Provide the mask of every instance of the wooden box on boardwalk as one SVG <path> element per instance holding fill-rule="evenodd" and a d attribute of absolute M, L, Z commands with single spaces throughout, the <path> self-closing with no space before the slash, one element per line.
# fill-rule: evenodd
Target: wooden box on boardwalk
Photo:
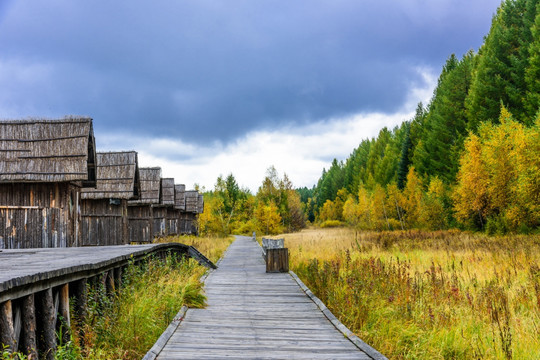
<path fill-rule="evenodd" d="M 271 239 L 263 238 L 262 240 L 263 256 L 265 260 L 266 264 L 266 273 L 285 272 L 289 272 L 289 262 L 288 249 L 284 247 L 284 239 Z"/>
<path fill-rule="evenodd" d="M 290 271 L 289 270 L 289 256 L 287 248 L 277 248 L 273 249 L 266 249 L 266 273 L 286 272 Z"/>

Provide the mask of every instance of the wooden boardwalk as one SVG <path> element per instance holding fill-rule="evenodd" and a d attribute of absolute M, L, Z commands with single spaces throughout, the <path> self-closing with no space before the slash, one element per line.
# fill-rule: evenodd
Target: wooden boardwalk
<path fill-rule="evenodd" d="M 173 250 L 190 256 L 202 263 L 206 260 L 195 248 L 180 244 L 174 243 L 172 244 L 158 244 L 107 246 L 56 248 L 40 248 L 15 250 L 7 249 L 0 250 L 0 302 L 30 294 L 54 286 L 94 275 L 120 265 L 130 260 L 137 260 L 145 257 L 152 253 L 157 253 L 161 251 Z M 204 265 L 213 266 L 210 262 Z"/>
<path fill-rule="evenodd" d="M 161 350 L 157 358 L 161 360 L 172 359 L 221 359 L 225 358 L 244 359 L 368 359 L 377 358 L 377 352 L 373 358 L 362 351 L 332 325 L 316 305 L 301 289 L 289 273 L 267 274 L 259 245 L 248 237 L 238 237 L 236 241 L 230 246 L 218 269 L 209 275 L 205 283 L 205 289 L 208 300 L 207 309 L 189 309 L 183 320 Z"/>

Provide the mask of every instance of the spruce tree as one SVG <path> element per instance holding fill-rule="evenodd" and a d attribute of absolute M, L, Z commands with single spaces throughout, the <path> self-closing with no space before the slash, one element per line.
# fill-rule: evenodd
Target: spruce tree
<path fill-rule="evenodd" d="M 484 43 L 479 52 L 479 57 L 470 91 L 466 103 L 470 129 L 474 131 L 481 122 L 488 121 L 498 122 L 498 118 L 501 102 L 510 109 L 518 120 L 525 123 L 532 124 L 532 119 L 525 112 L 524 102 L 527 89 L 525 78 L 525 72 L 528 67 L 529 57 L 529 46 L 532 40 L 531 27 L 536 16 L 538 0 L 506 0 L 501 5 L 493 19 L 491 29 Z"/>

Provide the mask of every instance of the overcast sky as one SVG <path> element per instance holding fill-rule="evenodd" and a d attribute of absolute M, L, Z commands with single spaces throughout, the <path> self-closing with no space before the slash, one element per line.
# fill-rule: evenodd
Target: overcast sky
<path fill-rule="evenodd" d="M 452 52 L 460 57 L 470 49 L 478 50 L 490 28 L 491 19 L 501 1 L 494 0 L 230 0 L 152 1 L 0 0 L 0 118 L 59 117 L 69 114 L 93 117 L 98 151 L 137 150 L 141 166 L 162 166 L 164 175 L 190 187 L 197 183 L 211 190 L 218 175 L 232 172 L 240 184 L 255 191 L 262 181 L 269 166 L 274 165 L 280 174 L 287 173 L 295 186 L 312 186 L 334 158 L 345 159 L 363 139 L 375 136 L 383 126 L 392 127 L 411 117 L 418 101 L 428 102 L 444 62 Z"/>

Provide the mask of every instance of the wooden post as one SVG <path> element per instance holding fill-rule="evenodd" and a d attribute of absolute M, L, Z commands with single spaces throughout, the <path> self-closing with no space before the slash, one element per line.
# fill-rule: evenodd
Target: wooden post
<path fill-rule="evenodd" d="M 15 341 L 14 330 L 13 317 L 12 304 L 11 300 L 8 300 L 0 305 L 0 341 L 3 345 L 8 346 L 10 351 L 15 351 Z"/>
<path fill-rule="evenodd" d="M 70 340 L 70 330 L 71 322 L 69 304 L 69 284 L 65 284 L 60 287 L 59 292 L 59 306 L 58 313 L 62 318 L 58 325 L 59 329 L 61 329 L 62 343 L 65 344 Z"/>
<path fill-rule="evenodd" d="M 117 292 L 120 288 L 122 283 L 122 268 L 121 266 L 114 269 L 114 279 L 115 287 L 117 290 Z"/>
<path fill-rule="evenodd" d="M 112 297 L 115 291 L 114 273 L 112 269 L 106 272 L 105 273 L 105 287 L 107 296 Z"/>
<path fill-rule="evenodd" d="M 36 328 L 36 324 L 35 305 L 34 294 L 30 294 L 22 299 L 22 331 L 21 340 L 19 348 L 23 352 L 28 355 L 29 359 L 38 359 L 37 346 Z"/>
<path fill-rule="evenodd" d="M 75 282 L 74 282 L 70 288 L 72 292 L 72 295 L 75 299 L 74 305 L 74 309 L 75 315 L 80 324 L 84 323 L 86 317 L 87 311 L 87 294 L 88 296 L 87 287 L 88 279 L 84 278 Z"/>
<path fill-rule="evenodd" d="M 289 263 L 288 248 L 280 248 L 272 249 L 270 248 L 265 251 L 267 252 L 266 259 L 266 273 L 281 272 L 289 272 Z"/>
<path fill-rule="evenodd" d="M 54 357 L 56 350 L 57 343 L 56 338 L 56 312 L 52 289 L 52 288 L 45 290 L 40 293 L 39 305 L 40 309 L 40 316 L 39 320 L 41 332 L 40 350 L 46 360 L 54 360 Z"/>
<path fill-rule="evenodd" d="M 15 343 L 14 350 L 15 351 L 19 351 L 19 347 L 21 331 L 22 327 L 21 310 L 20 302 L 14 301 L 12 303 L 13 325 L 14 333 L 13 331 Z"/>
<path fill-rule="evenodd" d="M 84 341 L 82 341 L 84 338 L 84 324 L 86 320 L 87 312 L 87 295 L 88 297 L 87 286 L 88 280 L 85 278 L 72 283 L 70 287 L 71 295 L 74 299 L 74 312 L 75 322 L 77 326 L 80 339 L 80 346 L 84 348 Z"/>

